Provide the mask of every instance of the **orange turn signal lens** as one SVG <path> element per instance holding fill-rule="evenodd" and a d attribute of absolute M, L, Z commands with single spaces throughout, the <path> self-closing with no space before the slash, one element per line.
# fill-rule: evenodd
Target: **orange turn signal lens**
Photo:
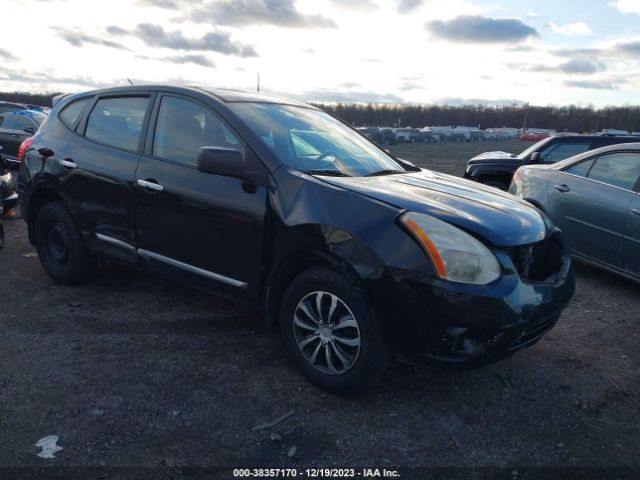
<path fill-rule="evenodd" d="M 446 278 L 447 274 L 446 268 L 441 256 L 437 248 L 424 231 L 413 219 L 407 219 L 403 222 L 411 231 L 427 252 L 434 263 L 437 272 L 440 278 Z"/>

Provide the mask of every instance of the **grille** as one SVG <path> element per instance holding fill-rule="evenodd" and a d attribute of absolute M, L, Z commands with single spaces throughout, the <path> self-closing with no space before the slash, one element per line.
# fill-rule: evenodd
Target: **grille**
<path fill-rule="evenodd" d="M 515 267 L 523 281 L 532 282 L 552 282 L 562 269 L 563 263 L 563 245 L 556 233 L 546 239 L 536 243 L 517 247 L 512 250 L 511 257 Z"/>

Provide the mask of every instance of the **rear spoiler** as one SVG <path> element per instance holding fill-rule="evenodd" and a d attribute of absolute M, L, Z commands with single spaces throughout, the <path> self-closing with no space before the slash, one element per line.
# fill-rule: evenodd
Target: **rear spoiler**
<path fill-rule="evenodd" d="M 52 99 L 52 108 L 61 100 L 69 95 L 70 94 L 61 94 L 54 96 Z"/>

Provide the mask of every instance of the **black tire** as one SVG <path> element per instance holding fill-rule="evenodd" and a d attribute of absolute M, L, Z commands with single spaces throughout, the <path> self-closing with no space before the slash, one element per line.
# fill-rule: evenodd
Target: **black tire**
<path fill-rule="evenodd" d="M 96 258 L 89 251 L 84 243 L 82 236 L 66 207 L 61 202 L 54 202 L 46 205 L 40 210 L 35 221 L 35 241 L 40 261 L 45 270 L 51 278 L 57 282 L 70 285 L 83 283 L 90 279 L 96 272 Z"/>
<path fill-rule="evenodd" d="M 377 321 L 368 308 L 362 292 L 349 280 L 335 271 L 325 268 L 314 268 L 302 273 L 291 282 L 284 295 L 280 311 L 280 332 L 282 348 L 298 369 L 313 385 L 332 393 L 342 395 L 356 395 L 364 393 L 379 381 L 391 358 Z M 337 297 L 341 303 L 335 312 L 346 306 L 358 324 L 359 349 L 349 369 L 339 374 L 331 374 L 321 371 L 306 358 L 299 348 L 294 329 L 294 318 L 300 302 L 315 292 L 323 292 Z M 344 354 L 343 348 L 349 348 L 330 340 L 326 346 L 335 356 L 336 344 Z M 345 366 L 339 362 L 334 361 L 340 368 Z M 322 353 L 317 357 L 322 358 Z M 330 303 L 332 297 L 328 297 Z M 310 333 L 308 338 L 314 335 Z"/>

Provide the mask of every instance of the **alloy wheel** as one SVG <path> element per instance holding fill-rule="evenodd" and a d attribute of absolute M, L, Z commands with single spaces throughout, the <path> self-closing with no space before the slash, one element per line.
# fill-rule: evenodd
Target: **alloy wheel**
<path fill-rule="evenodd" d="M 295 339 L 299 350 L 310 365 L 325 374 L 336 375 L 344 374 L 354 366 L 360 353 L 361 343 L 360 331 L 357 320 L 348 307 L 340 298 L 330 292 L 316 291 L 305 296 L 298 304 L 294 312 L 293 325 Z"/>

